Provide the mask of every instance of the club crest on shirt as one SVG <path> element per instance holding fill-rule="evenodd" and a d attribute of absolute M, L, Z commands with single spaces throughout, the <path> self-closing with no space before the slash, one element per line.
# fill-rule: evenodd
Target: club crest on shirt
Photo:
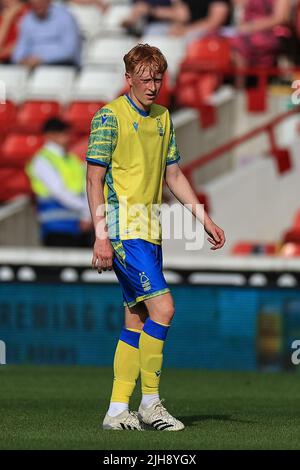
<path fill-rule="evenodd" d="M 164 136 L 164 129 L 162 124 L 161 121 L 160 117 L 156 118 L 157 125 L 157 129 L 160 136 Z"/>

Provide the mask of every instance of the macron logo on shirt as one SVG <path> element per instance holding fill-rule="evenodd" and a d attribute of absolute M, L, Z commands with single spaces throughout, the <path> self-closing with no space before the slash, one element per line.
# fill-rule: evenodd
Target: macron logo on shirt
<path fill-rule="evenodd" d="M 108 116 L 107 115 L 103 115 L 102 118 L 102 124 L 104 124 L 108 118 Z"/>
<path fill-rule="evenodd" d="M 137 122 L 133 122 L 133 126 L 136 132 L 138 129 L 138 123 Z"/>

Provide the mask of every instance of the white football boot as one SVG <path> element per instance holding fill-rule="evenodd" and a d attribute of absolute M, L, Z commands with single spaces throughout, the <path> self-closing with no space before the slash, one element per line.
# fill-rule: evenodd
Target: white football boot
<path fill-rule="evenodd" d="M 143 427 L 139 420 L 137 413 L 130 411 L 126 410 L 114 417 L 110 417 L 107 413 L 103 421 L 103 430 L 131 430 L 144 431 Z"/>
<path fill-rule="evenodd" d="M 162 400 L 156 399 L 149 407 L 145 408 L 140 405 L 138 412 L 139 420 L 146 425 L 151 426 L 153 429 L 163 431 L 179 431 L 185 428 L 184 424 L 172 416 L 166 409 L 162 404 Z"/>

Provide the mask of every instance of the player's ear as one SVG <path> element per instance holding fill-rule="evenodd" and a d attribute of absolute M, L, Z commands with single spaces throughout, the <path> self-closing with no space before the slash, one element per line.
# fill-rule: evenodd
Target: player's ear
<path fill-rule="evenodd" d="M 130 74 L 126 72 L 125 75 L 126 80 L 129 86 L 132 86 L 132 79 Z"/>

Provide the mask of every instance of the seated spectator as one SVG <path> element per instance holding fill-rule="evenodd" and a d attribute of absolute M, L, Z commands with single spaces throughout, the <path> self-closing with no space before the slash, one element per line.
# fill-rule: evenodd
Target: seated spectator
<path fill-rule="evenodd" d="M 96 6 L 102 12 L 100 13 L 105 13 L 109 7 L 110 6 L 108 2 L 105 0 L 69 0 L 69 3 L 81 6 L 91 6 L 89 5 Z"/>
<path fill-rule="evenodd" d="M 75 20 L 69 11 L 62 5 L 50 2 L 52 0 L 28 0 L 32 10 L 25 16 L 21 24 L 20 33 L 12 58 L 13 62 L 27 65 L 32 68 L 39 64 L 56 65 L 74 65 L 78 66 L 80 61 L 80 36 L 79 29 Z"/>
<path fill-rule="evenodd" d="M 1 0 L 0 5 L 0 62 L 5 63 L 9 63 L 18 35 L 20 22 L 24 15 L 24 14 L 28 12 L 28 6 L 23 2 L 19 0 Z"/>
<path fill-rule="evenodd" d="M 46 142 L 27 166 L 26 171 L 30 179 L 32 188 L 36 196 L 38 214 L 41 232 L 41 238 L 45 246 L 91 246 L 91 223 L 85 189 L 85 164 L 75 155 L 67 153 L 67 148 L 70 140 L 69 125 L 59 119 L 55 118 L 47 121 L 44 127 Z"/>
<path fill-rule="evenodd" d="M 237 34 L 231 40 L 234 56 L 234 60 L 237 65 L 241 67 L 246 66 L 271 67 L 276 64 L 276 58 L 281 46 L 281 38 L 289 36 L 289 29 L 283 26 L 289 22 L 291 11 L 291 0 L 245 0 L 242 4 L 239 3 L 242 10 L 242 21 L 237 27 Z"/>
<path fill-rule="evenodd" d="M 185 36 L 191 40 L 199 38 L 207 34 L 216 32 L 221 26 L 228 23 L 230 14 L 230 0 L 179 0 L 179 6 L 182 10 L 182 16 L 186 16 L 187 20 L 185 22 L 179 21 L 175 21 L 169 32 L 173 35 L 180 36 Z"/>
<path fill-rule="evenodd" d="M 122 21 L 122 26 L 126 27 L 130 33 L 145 34 L 166 34 L 168 31 L 171 23 L 176 22 L 184 22 L 188 20 L 188 13 L 185 8 L 183 8 L 179 0 L 133 0 L 133 6 L 129 16 L 129 17 Z"/>

